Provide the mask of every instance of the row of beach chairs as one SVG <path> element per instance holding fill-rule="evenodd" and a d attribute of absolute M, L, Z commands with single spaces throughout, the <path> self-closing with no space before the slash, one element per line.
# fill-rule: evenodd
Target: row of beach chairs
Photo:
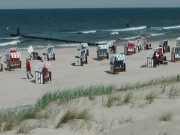
<path fill-rule="evenodd" d="M 30 46 L 27 50 L 27 51 L 29 54 L 29 58 L 26 59 L 33 60 L 41 60 L 41 62 L 40 63 L 36 65 L 35 76 L 35 82 L 38 83 L 43 83 L 43 84 L 48 81 L 51 81 L 51 72 L 49 71 L 48 70 L 50 66 L 51 65 L 49 61 L 51 60 L 55 60 L 54 46 L 49 46 L 43 50 L 44 60 L 42 60 L 42 56 L 41 58 L 36 51 L 35 53 L 32 46 Z M 17 51 L 17 48 L 10 48 L 6 53 L 5 58 L 5 62 L 7 66 L 7 68 L 6 69 L 10 71 L 13 69 L 21 68 L 21 53 Z M 3 64 L 0 63 L 0 72 L 3 71 Z M 3 56 L 0 56 L 0 62 L 2 57 Z"/>

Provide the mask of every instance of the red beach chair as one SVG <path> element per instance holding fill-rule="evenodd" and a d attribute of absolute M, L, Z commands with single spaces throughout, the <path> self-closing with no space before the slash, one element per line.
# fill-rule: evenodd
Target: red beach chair
<path fill-rule="evenodd" d="M 10 48 L 8 53 L 6 55 L 6 60 L 7 68 L 10 72 L 11 69 L 21 68 L 21 59 L 20 61 L 21 56 L 20 52 L 17 52 L 17 48 Z"/>

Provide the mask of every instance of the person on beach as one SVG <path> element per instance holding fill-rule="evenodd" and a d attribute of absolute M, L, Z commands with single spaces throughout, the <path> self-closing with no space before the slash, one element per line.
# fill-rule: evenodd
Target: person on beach
<path fill-rule="evenodd" d="M 31 73 L 31 68 L 30 63 L 27 59 L 26 62 L 26 69 L 27 79 L 29 79 L 29 75 L 30 74 L 33 79 L 33 75 Z M 29 74 L 27 73 L 29 72 Z"/>

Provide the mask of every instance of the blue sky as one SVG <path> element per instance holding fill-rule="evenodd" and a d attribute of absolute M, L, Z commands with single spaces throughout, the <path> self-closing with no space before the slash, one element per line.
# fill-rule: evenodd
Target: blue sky
<path fill-rule="evenodd" d="M 8 9 L 31 8 L 103 8 L 107 7 L 111 8 L 126 7 L 180 7 L 180 0 L 0 0 L 0 9 Z"/>

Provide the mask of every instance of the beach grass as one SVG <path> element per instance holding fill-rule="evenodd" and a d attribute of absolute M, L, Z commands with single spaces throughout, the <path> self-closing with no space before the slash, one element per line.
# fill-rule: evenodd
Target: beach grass
<path fill-rule="evenodd" d="M 168 113 L 162 115 L 159 120 L 162 121 L 171 121 L 172 117 L 172 115 L 169 111 Z"/>
<path fill-rule="evenodd" d="M 78 119 L 85 120 L 86 121 L 91 119 L 91 117 L 89 113 L 89 110 L 87 109 L 82 110 L 78 111 L 80 110 L 76 108 L 71 109 L 67 110 L 67 111 L 62 117 L 59 121 L 56 127 L 57 128 L 58 128 L 63 124 L 67 123 L 72 120 Z"/>
<path fill-rule="evenodd" d="M 16 110 L 6 110 L 0 111 L 0 126 L 4 121 L 6 124 L 4 130 L 11 130 L 13 126 L 14 125 L 18 125 L 23 121 L 29 119 L 40 119 L 46 116 L 36 115 L 43 110 L 51 103 L 55 101 L 59 100 L 59 103 L 63 103 L 65 101 L 67 102 L 74 99 L 82 97 L 93 97 L 101 95 L 108 95 L 117 92 L 126 91 L 130 91 L 130 90 L 143 88 L 151 86 L 152 87 L 156 85 L 167 85 L 171 83 L 179 82 L 180 80 L 180 75 L 177 76 L 175 76 L 159 79 L 154 79 L 150 81 L 142 83 L 128 84 L 119 88 L 117 88 L 114 86 L 106 86 L 100 85 L 92 86 L 88 88 L 79 87 L 79 88 L 69 90 L 59 91 L 48 93 L 43 96 L 38 100 L 36 104 L 30 107 Z M 127 95 L 124 100 L 124 103 L 128 103 L 132 97 L 133 96 Z M 151 97 L 149 100 L 152 101 Z"/>

